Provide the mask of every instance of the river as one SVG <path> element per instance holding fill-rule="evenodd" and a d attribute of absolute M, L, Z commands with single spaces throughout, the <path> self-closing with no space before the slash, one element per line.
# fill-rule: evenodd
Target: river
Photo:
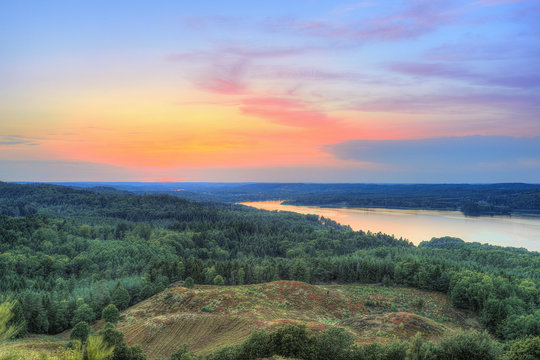
<path fill-rule="evenodd" d="M 273 211 L 289 211 L 304 214 L 314 214 L 332 219 L 341 224 L 348 225 L 354 230 L 359 230 L 384 233 L 405 238 L 416 244 L 434 237 L 451 236 L 460 238 L 465 241 L 485 243 L 503 246 L 523 247 L 529 250 L 540 251 L 540 217 L 513 216 L 467 217 L 457 211 L 443 211 L 427 210 L 348 208 L 324 208 L 309 206 L 284 205 L 279 201 L 265 201 L 261 202 L 246 202 L 241 204 L 261 209 Z"/>

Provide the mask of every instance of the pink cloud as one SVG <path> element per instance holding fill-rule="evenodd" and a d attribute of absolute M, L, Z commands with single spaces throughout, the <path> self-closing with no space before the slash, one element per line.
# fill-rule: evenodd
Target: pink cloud
<path fill-rule="evenodd" d="M 210 92 L 222 94 L 245 94 L 248 88 L 246 79 L 249 70 L 258 68 L 252 66 L 254 62 L 261 59 L 287 57 L 302 55 L 322 49 L 315 47 L 296 47 L 250 46 L 230 45 L 223 47 L 219 47 L 205 51 L 195 51 L 175 53 L 167 55 L 163 60 L 171 62 L 181 62 L 197 70 L 188 72 L 190 79 L 197 87 Z"/>
<path fill-rule="evenodd" d="M 212 92 L 220 94 L 228 95 L 232 95 L 243 94 L 246 90 L 246 85 L 237 79 L 231 78 L 210 77 L 200 81 L 197 85 L 202 89 Z"/>
<path fill-rule="evenodd" d="M 329 116 L 322 111 L 310 108 L 307 103 L 299 100 L 293 99 L 274 97 L 256 97 L 254 98 L 247 98 L 243 100 L 239 109 L 242 114 L 263 118 L 275 123 L 289 126 L 302 127 L 309 127 L 327 125 L 339 120 Z"/>
<path fill-rule="evenodd" d="M 247 61 L 242 60 L 231 62 L 216 60 L 213 65 L 202 73 L 200 72 L 194 76 L 192 80 L 196 86 L 203 90 L 215 93 L 227 95 L 234 95 L 246 93 L 248 87 L 245 79 L 245 75 L 249 65 Z"/>

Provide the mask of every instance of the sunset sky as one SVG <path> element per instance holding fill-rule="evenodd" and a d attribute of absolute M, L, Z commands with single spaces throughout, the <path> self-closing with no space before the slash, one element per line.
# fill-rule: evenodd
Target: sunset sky
<path fill-rule="evenodd" d="M 180 181 L 387 182 L 540 182 L 540 1 L 496 0 L 347 1 L 133 1 L 24 1 L 1 1 L 0 7 L 0 181 Z"/>

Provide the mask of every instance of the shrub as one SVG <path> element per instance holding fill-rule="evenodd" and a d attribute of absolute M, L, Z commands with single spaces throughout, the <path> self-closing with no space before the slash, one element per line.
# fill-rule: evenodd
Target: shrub
<path fill-rule="evenodd" d="M 120 317 L 120 313 L 117 307 L 113 304 L 110 304 L 102 310 L 102 319 L 107 322 L 112 323 L 117 323 Z"/>
<path fill-rule="evenodd" d="M 220 275 L 216 275 L 213 280 L 214 285 L 224 285 L 225 282 L 224 281 L 223 277 Z"/>
<path fill-rule="evenodd" d="M 489 336 L 487 332 L 470 331 L 466 332 L 458 332 L 455 336 L 443 338 L 436 350 L 437 359 L 444 360 L 486 360 L 499 359 L 501 356 L 501 350 L 500 345 Z"/>
<path fill-rule="evenodd" d="M 184 282 L 184 287 L 189 288 L 193 288 L 194 284 L 194 279 L 191 277 L 187 277 Z"/>
<path fill-rule="evenodd" d="M 186 344 L 183 344 L 181 348 L 176 351 L 171 357 L 170 359 L 173 360 L 195 360 L 199 359 L 199 357 L 193 353 L 189 351 L 189 350 Z"/>
<path fill-rule="evenodd" d="M 90 306 L 85 303 L 83 303 L 75 310 L 73 318 L 71 322 L 72 325 L 75 325 L 81 322 L 92 323 L 93 323 L 96 317 L 96 316 L 93 310 Z"/>
<path fill-rule="evenodd" d="M 82 342 L 86 342 L 87 339 L 91 331 L 90 327 L 88 323 L 84 321 L 80 321 L 82 322 L 77 323 L 73 329 L 70 335 L 70 340 L 79 340 Z"/>

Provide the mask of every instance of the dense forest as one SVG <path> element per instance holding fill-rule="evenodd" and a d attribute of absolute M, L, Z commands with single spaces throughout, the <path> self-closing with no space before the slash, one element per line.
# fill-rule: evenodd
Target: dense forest
<path fill-rule="evenodd" d="M 446 293 L 456 307 L 476 313 L 487 330 L 501 342 L 527 341 L 540 335 L 540 254 L 522 249 L 467 243 L 455 238 L 441 238 L 421 243 L 417 248 L 405 240 L 379 233 L 355 232 L 328 219 L 289 213 L 271 213 L 237 205 L 214 203 L 205 204 L 165 194 L 138 195 L 108 188 L 81 189 L 45 184 L 28 185 L 0 183 L 0 301 L 16 299 L 11 322 L 25 324 L 17 332 L 16 337 L 28 333 L 56 334 L 81 323 L 92 323 L 102 316 L 104 309 L 111 304 L 121 310 L 165 289 L 170 283 L 180 280 L 202 284 L 248 284 L 280 280 L 295 280 L 313 283 L 377 283 L 412 287 Z M 501 197 L 508 196 L 514 190 L 501 190 Z M 239 358 L 218 353 L 215 358 Z"/>
<path fill-rule="evenodd" d="M 229 203 L 252 201 L 277 200 L 286 200 L 285 204 L 330 207 L 357 207 L 446 210 L 458 210 L 469 216 L 496 215 L 508 215 L 516 213 L 540 214 L 540 185 L 515 183 L 493 184 L 359 184 L 267 183 L 239 183 L 235 184 L 219 183 L 106 183 L 110 188 L 142 194 L 164 193 L 199 201 L 217 201 Z M 90 188 L 103 191 L 103 183 L 63 183 L 68 186 Z"/>

